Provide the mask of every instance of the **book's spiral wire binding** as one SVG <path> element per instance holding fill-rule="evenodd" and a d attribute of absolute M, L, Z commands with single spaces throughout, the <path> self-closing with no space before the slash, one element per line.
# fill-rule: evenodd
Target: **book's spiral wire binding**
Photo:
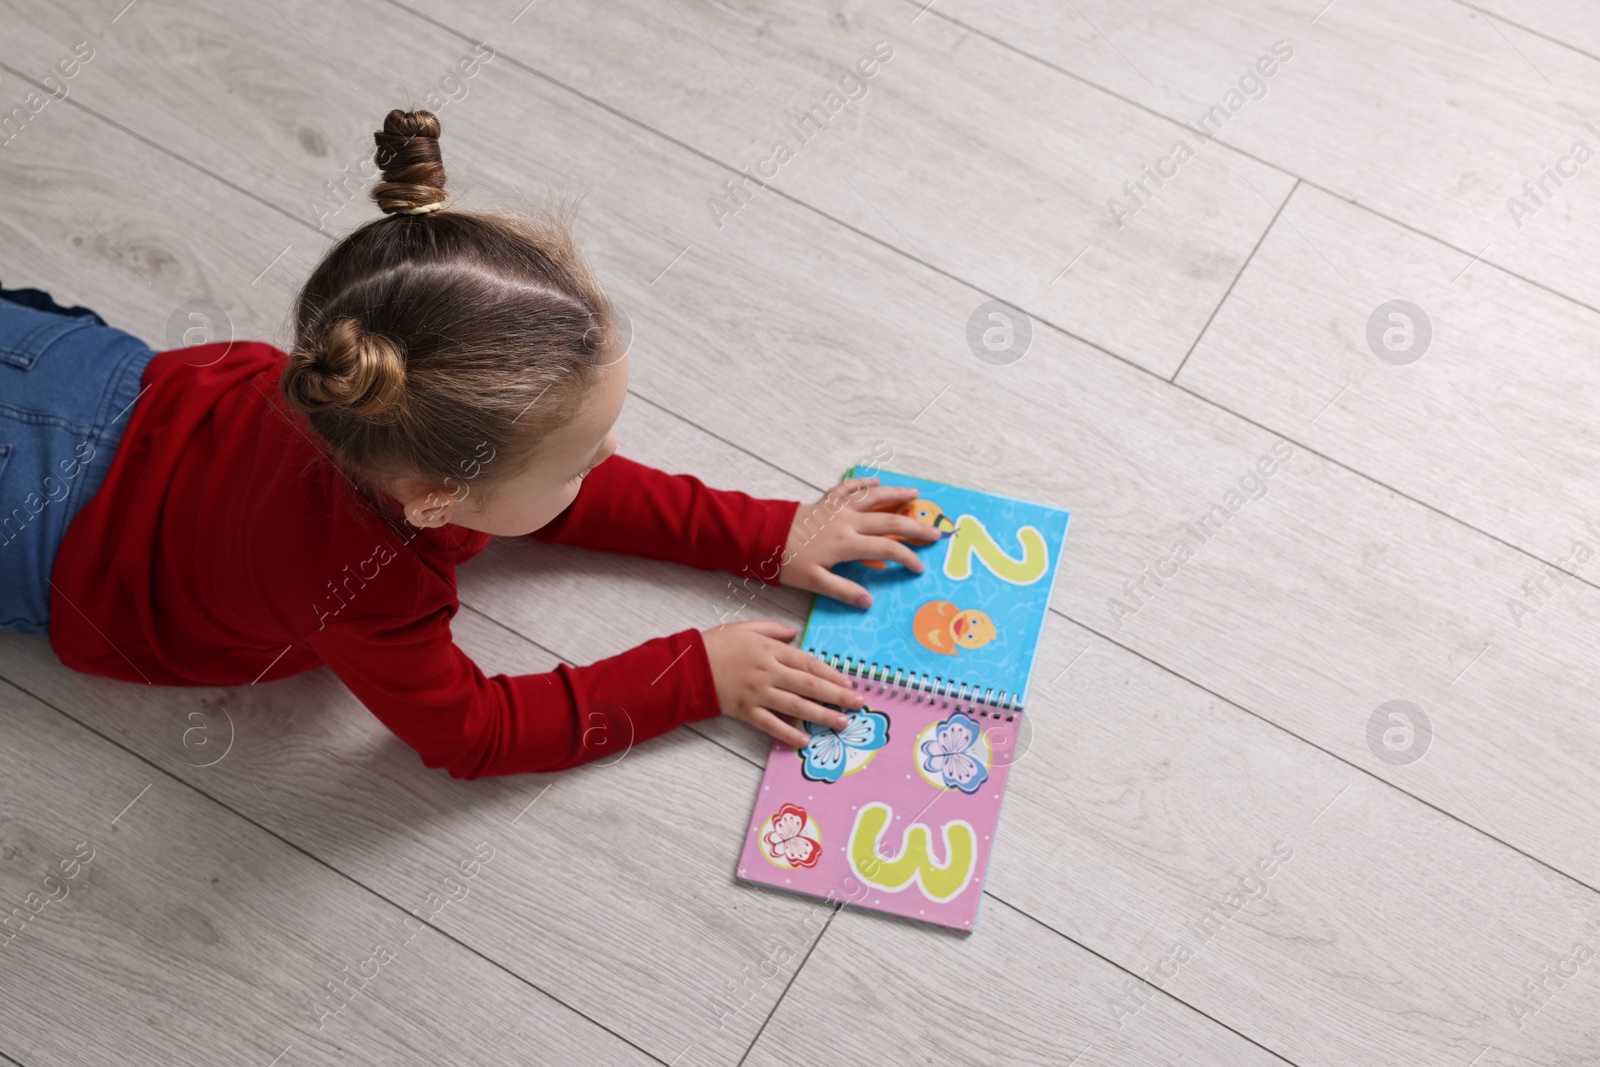
<path fill-rule="evenodd" d="M 956 710 L 1009 722 L 1023 712 L 1021 695 L 984 687 L 982 692 L 967 683 L 919 672 L 906 672 L 901 669 L 807 647 L 807 652 L 850 676 L 878 686 L 877 692 L 886 692 L 891 685 L 912 694 L 916 702 L 938 700 L 941 708 L 949 708 L 953 700 Z"/>

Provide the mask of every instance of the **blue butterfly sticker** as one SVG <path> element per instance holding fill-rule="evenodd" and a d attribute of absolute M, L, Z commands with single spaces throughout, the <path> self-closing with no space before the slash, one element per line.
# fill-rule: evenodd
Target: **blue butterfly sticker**
<path fill-rule="evenodd" d="M 835 783 L 845 774 L 856 769 L 870 759 L 870 754 L 887 745 L 889 721 L 887 715 L 865 708 L 846 712 L 848 720 L 844 728 L 836 729 L 809 721 L 802 724 L 811 735 L 808 745 L 798 751 L 803 777 L 812 781 Z"/>
<path fill-rule="evenodd" d="M 933 738 L 922 743 L 923 770 L 943 783 L 945 788 L 956 788 L 969 795 L 976 793 L 988 778 L 989 772 L 986 762 L 988 754 L 982 729 L 976 720 L 961 711 L 935 725 Z"/>

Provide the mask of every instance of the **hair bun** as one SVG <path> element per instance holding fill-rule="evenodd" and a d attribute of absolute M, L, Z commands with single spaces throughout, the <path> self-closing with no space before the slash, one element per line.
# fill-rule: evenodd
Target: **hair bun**
<path fill-rule="evenodd" d="M 386 117 L 383 131 L 373 134 L 377 149 L 373 159 L 382 172 L 382 180 L 373 187 L 371 196 L 385 214 L 412 213 L 444 202 L 446 175 L 442 164 L 438 140 L 442 127 L 433 112 L 424 110 L 409 112 L 394 108 Z"/>
<path fill-rule="evenodd" d="M 357 416 L 376 416 L 396 408 L 405 396 L 406 364 L 400 348 L 386 336 L 365 333 L 356 317 L 337 319 L 314 349 L 296 349 L 282 375 L 280 390 L 293 408 L 307 414 L 334 409 Z"/>

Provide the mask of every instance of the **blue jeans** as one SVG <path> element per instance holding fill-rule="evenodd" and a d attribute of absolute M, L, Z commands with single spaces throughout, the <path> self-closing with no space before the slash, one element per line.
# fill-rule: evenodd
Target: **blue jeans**
<path fill-rule="evenodd" d="M 48 634 L 51 574 L 56 557 L 71 520 L 101 486 L 141 390 L 140 377 L 155 352 L 136 337 L 110 327 L 90 308 L 60 308 L 47 293 L 34 289 L 8 290 L 0 285 L 0 631 Z"/>

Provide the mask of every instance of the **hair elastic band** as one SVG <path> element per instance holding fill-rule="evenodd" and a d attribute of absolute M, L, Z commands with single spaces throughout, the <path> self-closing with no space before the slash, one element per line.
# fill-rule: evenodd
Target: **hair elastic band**
<path fill-rule="evenodd" d="M 442 209 L 445 204 L 441 201 L 417 207 L 399 209 L 395 214 L 419 215 Z"/>

